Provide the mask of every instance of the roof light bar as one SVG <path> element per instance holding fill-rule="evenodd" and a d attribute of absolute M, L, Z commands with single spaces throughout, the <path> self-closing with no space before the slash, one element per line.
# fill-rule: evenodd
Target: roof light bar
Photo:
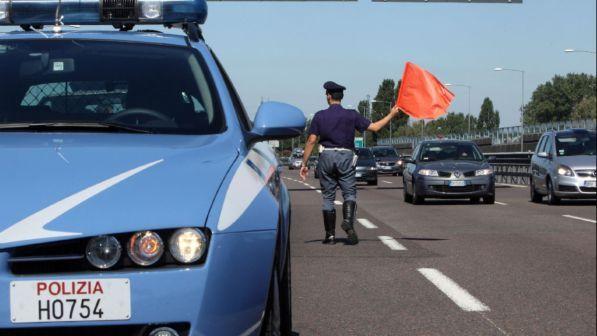
<path fill-rule="evenodd" d="M 171 25 L 183 23 L 192 23 L 203 24 L 207 17 L 207 7 L 206 0 L 0 0 L 0 25 L 52 25 L 56 23 L 57 9 L 59 9 L 59 15 L 62 19 L 61 23 L 68 25 L 130 24 L 158 24 Z"/>

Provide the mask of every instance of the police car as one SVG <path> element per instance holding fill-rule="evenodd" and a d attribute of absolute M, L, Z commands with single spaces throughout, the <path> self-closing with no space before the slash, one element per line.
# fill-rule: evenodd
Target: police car
<path fill-rule="evenodd" d="M 288 191 L 280 179 L 276 157 L 265 141 L 299 136 L 305 126 L 304 114 L 293 106 L 275 102 L 263 103 L 251 122 L 227 74 L 201 36 L 200 26 L 208 14 L 205 0 L 0 0 L 0 26 L 14 26 L 17 31 L 0 35 L 0 335 L 124 335 L 149 336 L 218 335 L 268 335 L 291 333 L 290 260 L 290 205 Z M 142 24 L 159 24 L 186 32 L 178 35 L 133 28 Z M 87 31 L 77 25 L 113 25 L 117 30 Z"/>

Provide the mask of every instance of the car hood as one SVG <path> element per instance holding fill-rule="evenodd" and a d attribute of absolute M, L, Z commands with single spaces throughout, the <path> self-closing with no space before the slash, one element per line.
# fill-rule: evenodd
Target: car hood
<path fill-rule="evenodd" d="M 557 157 L 558 163 L 565 165 L 569 167 L 574 170 L 581 169 L 595 169 L 596 165 L 596 156 L 582 155 L 580 156 L 571 156 Z"/>
<path fill-rule="evenodd" d="M 425 163 L 421 163 L 420 166 L 422 168 L 435 170 L 442 171 L 467 171 L 476 170 L 490 165 L 485 162 L 464 161 L 450 160 L 445 161 L 437 161 Z"/>
<path fill-rule="evenodd" d="M 232 145 L 224 141 L 221 136 L 198 136 L 114 134 L 0 133 L 0 164 L 3 168 L 0 180 L 0 249 L 28 244 L 98 235 L 181 227 L 204 226 L 212 203 L 227 172 L 238 154 Z"/>

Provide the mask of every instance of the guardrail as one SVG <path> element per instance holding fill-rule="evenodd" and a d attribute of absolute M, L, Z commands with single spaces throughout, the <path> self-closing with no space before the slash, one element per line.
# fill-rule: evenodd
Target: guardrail
<path fill-rule="evenodd" d="M 531 173 L 531 165 L 530 165 L 533 152 L 513 152 L 509 153 L 486 153 L 484 154 L 493 168 L 496 175 L 496 183 L 502 183 L 524 185 L 529 185 Z"/>

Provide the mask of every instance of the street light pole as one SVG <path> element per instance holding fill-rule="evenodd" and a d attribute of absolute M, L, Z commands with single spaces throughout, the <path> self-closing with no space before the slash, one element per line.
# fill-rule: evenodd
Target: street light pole
<path fill-rule="evenodd" d="M 471 92 L 472 86 L 464 84 L 457 84 L 445 83 L 445 86 L 462 87 L 463 87 L 467 88 L 468 96 L 468 102 L 467 106 L 468 112 L 467 111 L 468 117 L 468 132 L 470 136 L 471 130 Z"/>
<path fill-rule="evenodd" d="M 505 68 L 497 67 L 492 70 L 497 71 L 508 71 L 517 72 L 521 74 L 522 84 L 521 105 L 521 152 L 524 152 L 524 133 L 525 135 L 524 126 L 524 103 L 525 99 L 524 99 L 525 77 L 525 72 L 524 70 Z"/>
<path fill-rule="evenodd" d="M 596 51 L 584 50 L 569 49 L 565 49 L 564 52 L 569 53 L 582 53 L 597 54 L 597 52 Z"/>
<path fill-rule="evenodd" d="M 371 114 L 370 108 L 371 104 L 370 95 L 367 95 L 366 98 L 367 104 L 366 108 L 364 112 L 365 114 L 365 118 L 367 118 L 367 112 L 369 112 L 369 118 L 367 119 L 370 119 L 370 112 Z M 363 145 L 366 149 L 367 145 L 367 135 L 365 130 L 363 133 Z"/>

